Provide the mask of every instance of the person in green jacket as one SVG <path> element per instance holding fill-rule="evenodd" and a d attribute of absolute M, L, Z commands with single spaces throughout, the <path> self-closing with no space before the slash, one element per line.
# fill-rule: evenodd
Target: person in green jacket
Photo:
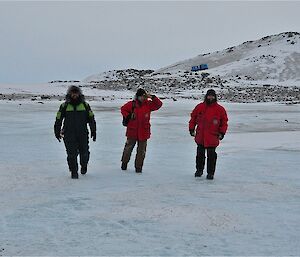
<path fill-rule="evenodd" d="M 93 111 L 91 109 L 90 105 L 86 102 L 83 94 L 80 88 L 76 86 L 70 86 L 67 92 L 66 101 L 61 104 L 56 116 L 56 120 L 54 126 L 54 130 L 55 136 L 59 142 L 63 139 L 67 154 L 67 161 L 72 179 L 78 179 L 78 167 L 77 156 L 80 155 L 81 174 L 83 175 L 87 173 L 87 168 L 90 154 L 89 149 L 89 134 L 87 126 L 88 123 L 91 131 L 91 138 L 96 142 L 96 123 Z"/>

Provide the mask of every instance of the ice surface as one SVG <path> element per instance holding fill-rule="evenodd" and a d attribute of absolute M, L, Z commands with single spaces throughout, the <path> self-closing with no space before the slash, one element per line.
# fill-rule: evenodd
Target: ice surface
<path fill-rule="evenodd" d="M 120 170 L 120 159 L 125 139 L 119 111 L 122 100 L 107 102 L 91 102 L 98 123 L 98 141 L 91 144 L 91 159 L 88 174 L 77 181 L 69 179 L 64 146 L 53 137 L 53 121 L 60 102 L 47 102 L 43 105 L 26 101 L 0 102 L 0 157 L 0 248 L 4 249 L 0 255 L 214 255 L 299 255 L 300 172 L 300 122 L 299 118 L 300 106 L 276 104 L 224 104 L 229 114 L 229 131 L 218 150 L 219 155 L 215 180 L 194 179 L 196 146 L 188 132 L 187 125 L 189 114 L 197 102 L 192 100 L 164 101 L 164 107 L 152 115 L 152 137 L 149 142 L 143 175 L 135 175 L 132 160 L 126 173 Z"/>

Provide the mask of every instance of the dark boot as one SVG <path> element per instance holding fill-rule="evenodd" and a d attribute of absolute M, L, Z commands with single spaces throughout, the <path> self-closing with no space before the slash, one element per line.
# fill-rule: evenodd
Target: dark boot
<path fill-rule="evenodd" d="M 71 171 L 71 178 L 74 179 L 78 179 L 78 172 L 76 171 Z"/>
<path fill-rule="evenodd" d="M 81 166 L 81 174 L 84 175 L 87 173 L 87 165 L 83 165 L 85 166 Z"/>
<path fill-rule="evenodd" d="M 196 171 L 195 173 L 195 177 L 201 177 L 203 174 L 203 170 L 202 172 Z"/>
<path fill-rule="evenodd" d="M 142 173 L 142 169 L 140 168 L 136 168 L 136 173 Z"/>
<path fill-rule="evenodd" d="M 206 178 L 206 179 L 211 180 L 215 179 L 214 178 L 214 175 L 210 174 L 208 174 Z"/>
<path fill-rule="evenodd" d="M 127 170 L 127 163 L 122 162 L 121 169 L 123 170 Z"/>

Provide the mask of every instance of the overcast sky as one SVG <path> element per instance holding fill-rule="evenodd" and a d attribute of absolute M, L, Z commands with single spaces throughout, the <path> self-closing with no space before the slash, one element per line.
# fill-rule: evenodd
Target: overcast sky
<path fill-rule="evenodd" d="M 192 2 L 51 2 L 44 2 L 0 2 L 0 83 L 36 83 L 59 79 L 82 79 L 89 75 L 111 69 L 134 68 L 156 69 L 187 58 L 193 57 L 199 54 L 218 50 L 250 40 L 257 39 L 261 37 L 286 31 L 300 31 L 300 2 Z"/>

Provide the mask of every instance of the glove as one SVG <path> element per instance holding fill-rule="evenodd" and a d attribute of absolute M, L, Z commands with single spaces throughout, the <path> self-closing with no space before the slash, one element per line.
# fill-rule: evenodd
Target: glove
<path fill-rule="evenodd" d="M 56 133 L 55 136 L 58 141 L 61 142 L 61 138 L 62 138 L 60 133 Z"/>
<path fill-rule="evenodd" d="M 152 99 L 153 100 L 156 96 L 148 93 L 147 92 L 146 97 Z"/>
<path fill-rule="evenodd" d="M 219 133 L 219 140 L 222 140 L 224 138 L 225 134 L 223 133 Z"/>
<path fill-rule="evenodd" d="M 136 117 L 134 112 L 130 114 L 130 116 L 129 120 L 135 120 Z"/>
<path fill-rule="evenodd" d="M 194 137 L 195 137 L 195 131 L 192 129 L 189 130 L 191 136 Z"/>
<path fill-rule="evenodd" d="M 91 133 L 91 137 L 94 142 L 96 141 L 96 131 L 92 132 Z"/>

